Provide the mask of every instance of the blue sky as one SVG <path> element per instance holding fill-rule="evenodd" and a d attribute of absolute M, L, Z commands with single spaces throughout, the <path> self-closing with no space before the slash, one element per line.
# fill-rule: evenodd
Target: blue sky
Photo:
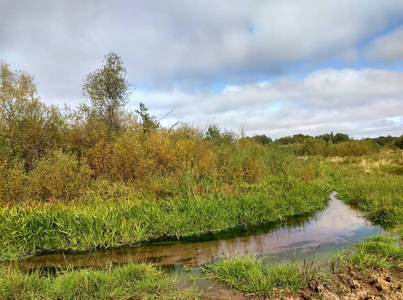
<path fill-rule="evenodd" d="M 196 0 L 100 1 L 0 0 L 0 59 L 9 63 L 12 69 L 24 70 L 35 76 L 38 87 L 38 94 L 46 104 L 75 106 L 86 100 L 81 97 L 82 82 L 86 75 L 101 66 L 104 56 L 111 51 L 118 53 L 122 58 L 128 71 L 128 79 L 136 88 L 127 109 L 137 108 L 139 102 L 145 103 L 158 118 L 173 110 L 162 122 L 167 127 L 179 121 L 189 123 L 204 129 L 210 122 L 237 133 L 243 127 L 248 135 L 267 134 L 274 138 L 300 133 L 314 135 L 332 131 L 346 133 L 357 138 L 371 136 L 403 134 L 403 1 L 389 0 L 329 0 L 325 1 L 299 0 L 242 1 L 238 0 Z"/>

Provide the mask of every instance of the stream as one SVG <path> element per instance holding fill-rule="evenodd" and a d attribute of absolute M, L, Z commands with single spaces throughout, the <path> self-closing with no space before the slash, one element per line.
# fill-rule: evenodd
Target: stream
<path fill-rule="evenodd" d="M 373 236 L 383 232 L 381 227 L 373 225 L 364 219 L 363 213 L 337 199 L 335 191 L 330 196 L 330 201 L 325 209 L 311 216 L 303 218 L 296 218 L 289 222 L 280 224 L 267 223 L 257 226 L 245 228 L 238 228 L 218 233 L 183 239 L 158 242 L 145 246 L 131 248 L 127 247 L 108 251 L 104 251 L 81 254 L 52 254 L 33 257 L 16 262 L 20 270 L 45 269 L 51 269 L 71 267 L 78 268 L 87 267 L 104 268 L 111 264 L 124 264 L 132 262 L 151 262 L 155 265 L 161 266 L 179 279 L 179 285 L 183 287 L 195 284 L 201 289 L 217 290 L 225 287 L 205 279 L 193 280 L 193 277 L 201 275 L 198 269 L 190 269 L 186 267 L 196 267 L 218 259 L 251 254 L 268 257 L 272 261 L 294 260 L 298 261 L 306 259 L 319 262 L 324 262 L 338 250 L 350 247 L 353 243 L 362 241 L 368 236 Z"/>

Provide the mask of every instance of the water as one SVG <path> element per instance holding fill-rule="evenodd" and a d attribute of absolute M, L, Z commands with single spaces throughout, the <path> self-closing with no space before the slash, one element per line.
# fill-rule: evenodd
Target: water
<path fill-rule="evenodd" d="M 381 228 L 373 225 L 364 219 L 362 213 L 337 199 L 335 193 L 331 193 L 328 207 L 321 212 L 306 218 L 297 218 L 291 222 L 284 224 L 265 224 L 249 228 L 239 228 L 216 234 L 212 234 L 200 237 L 185 239 L 181 241 L 172 241 L 160 242 L 145 246 L 133 248 L 123 248 L 115 250 L 80 254 L 53 254 L 34 257 L 23 260 L 18 263 L 20 270 L 39 269 L 66 268 L 67 266 L 79 268 L 83 267 L 104 268 L 111 264 L 125 264 L 131 262 L 151 262 L 156 265 L 162 266 L 180 279 L 180 284 L 186 286 L 192 282 L 191 277 L 200 273 L 196 270 L 188 271 L 186 267 L 200 266 L 208 262 L 237 255 L 255 254 L 259 256 L 269 256 L 271 261 L 309 259 L 315 261 L 323 261 L 332 256 L 337 249 L 347 248 L 356 242 L 364 240 L 368 236 L 373 236 L 382 232 Z M 211 287 L 212 283 L 205 280 L 199 280 L 197 284 L 200 288 Z M 217 285 L 214 289 L 223 288 Z"/>

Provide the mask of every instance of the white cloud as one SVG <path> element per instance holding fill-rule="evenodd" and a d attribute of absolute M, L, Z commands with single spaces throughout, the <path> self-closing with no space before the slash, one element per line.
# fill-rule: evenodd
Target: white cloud
<path fill-rule="evenodd" d="M 235 86 L 229 86 L 219 92 L 213 93 L 189 93 L 185 91 L 175 90 L 170 92 L 146 93 L 137 93 L 132 100 L 132 104 L 141 101 L 150 107 L 152 112 L 161 116 L 164 112 L 174 108 L 174 113 L 164 121 L 166 125 L 172 124 L 178 120 L 193 123 L 196 118 L 198 124 L 203 127 L 212 120 L 223 127 L 237 131 L 243 124 L 248 130 L 247 134 L 264 133 L 276 137 L 293 134 L 300 132 L 313 135 L 331 131 L 338 132 L 346 132 L 354 136 L 379 135 L 388 133 L 398 135 L 403 133 L 403 111 L 403 72 L 394 72 L 372 69 L 365 69 L 358 71 L 349 69 L 341 70 L 326 69 L 313 72 L 302 80 L 282 80 Z"/>
<path fill-rule="evenodd" d="M 370 59 L 375 60 L 390 61 L 388 62 L 397 61 L 403 61 L 403 27 L 400 27 L 388 35 L 382 36 L 373 41 L 366 49 L 366 56 Z"/>

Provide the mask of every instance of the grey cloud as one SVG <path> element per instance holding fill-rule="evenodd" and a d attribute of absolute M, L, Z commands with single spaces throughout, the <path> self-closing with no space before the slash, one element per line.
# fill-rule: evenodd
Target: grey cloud
<path fill-rule="evenodd" d="M 358 135 L 366 133 L 365 128 L 375 133 L 382 129 L 397 132 L 403 120 L 383 122 L 384 118 L 402 115 L 402 73 L 377 70 L 321 70 L 312 72 L 323 61 L 355 62 L 362 53 L 355 48 L 359 42 L 384 28 L 403 13 L 403 2 L 394 0 L 374 1 L 361 0 L 352 2 L 303 0 L 243 1 L 238 0 L 148 1 L 105 1 L 2 0 L 0 12 L 0 58 L 10 63 L 12 68 L 25 70 L 36 77 L 39 94 L 46 103 L 75 105 L 81 101 L 81 84 L 86 75 L 100 66 L 104 55 L 111 51 L 118 52 L 128 69 L 129 81 L 139 86 L 139 90 L 134 93 L 131 104 L 136 107 L 139 101 L 146 103 L 157 116 L 162 116 L 172 108 L 174 112 L 162 121 L 170 125 L 177 120 L 196 123 L 203 127 L 211 121 L 236 131 L 244 123 L 250 133 L 269 132 L 277 136 L 303 131 L 314 133 L 322 129 L 337 131 L 345 130 Z M 368 57 L 393 61 L 400 59 L 401 28 L 389 35 L 374 41 L 365 52 Z M 303 64 L 303 70 L 312 73 L 300 81 L 288 76 L 297 64 Z M 231 83 L 225 89 L 217 92 L 207 91 L 204 84 L 216 81 Z M 259 78 L 282 75 L 284 79 L 259 82 Z"/>
<path fill-rule="evenodd" d="M 61 98 L 68 102 L 80 99 L 82 78 L 98 67 L 105 53 L 115 51 L 121 55 L 127 66 L 131 82 L 165 88 L 174 86 L 198 86 L 198 82 L 224 79 L 232 82 L 253 81 L 258 74 L 286 72 L 291 63 L 309 59 L 317 61 L 328 59 L 354 59 L 355 45 L 362 39 L 386 26 L 389 18 L 403 11 L 403 3 L 390 0 L 371 2 L 365 0 L 357 1 L 352 5 L 340 5 L 340 1 L 253 1 L 179 1 L 77 1 L 26 0 L 22 1 L 3 1 L 0 16 L 0 57 L 9 62 L 14 68 L 23 69 L 37 76 L 39 91 L 44 100 L 51 102 Z"/>
<path fill-rule="evenodd" d="M 373 41 L 365 50 L 366 57 L 372 60 L 378 60 L 391 62 L 396 61 L 403 61 L 403 27 L 400 27 L 388 35 L 382 36 Z"/>

